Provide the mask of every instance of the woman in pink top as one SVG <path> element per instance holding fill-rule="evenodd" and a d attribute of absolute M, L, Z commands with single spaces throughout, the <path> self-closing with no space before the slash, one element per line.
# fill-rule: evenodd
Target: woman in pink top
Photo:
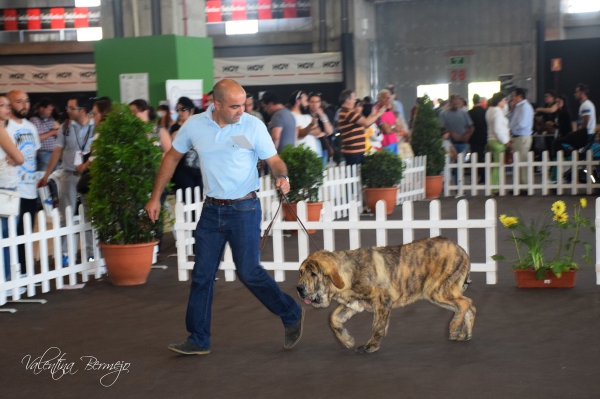
<path fill-rule="evenodd" d="M 379 108 L 383 107 L 388 109 L 378 120 L 377 123 L 383 135 L 383 139 L 381 144 L 383 149 L 386 149 L 398 155 L 398 137 L 397 135 L 401 133 L 401 126 L 396 122 L 399 114 L 397 110 L 394 109 L 394 106 L 391 100 L 391 93 L 385 89 L 378 92 L 378 102 L 375 108 Z"/>

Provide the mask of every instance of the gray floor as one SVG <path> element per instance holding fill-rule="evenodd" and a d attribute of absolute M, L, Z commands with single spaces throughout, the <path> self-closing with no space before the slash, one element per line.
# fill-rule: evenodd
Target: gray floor
<path fill-rule="evenodd" d="M 167 344 L 186 338 L 184 319 L 189 282 L 178 282 L 174 257 L 164 257 L 168 270 L 153 270 L 146 285 L 126 288 L 112 286 L 106 279 L 89 283 L 82 290 L 50 292 L 39 296 L 48 300 L 46 305 L 16 304 L 17 314 L 0 314 L 0 340 L 2 347 L 0 362 L 0 398 L 327 398 L 600 398 L 600 287 L 596 285 L 594 267 L 582 263 L 575 289 L 551 290 L 522 290 L 515 287 L 513 275 L 508 266 L 500 263 L 498 285 L 486 285 L 484 275 L 475 273 L 466 295 L 473 299 L 477 312 L 473 340 L 466 343 L 448 341 L 448 325 L 452 313 L 423 301 L 393 312 L 388 335 L 378 353 L 365 355 L 343 348 L 334 337 L 328 326 L 329 309 L 307 308 L 305 332 L 297 347 L 289 351 L 283 349 L 283 326 L 238 282 L 217 281 L 213 309 L 212 354 L 205 356 L 179 356 L 166 349 Z M 516 207 L 526 216 L 550 207 L 556 197 L 509 197 L 498 199 L 499 213 L 512 213 Z M 62 372 L 26 370 L 27 354 L 33 359 L 41 356 L 53 346 L 55 354 L 47 353 L 43 360 L 49 360 L 60 350 L 65 363 L 73 363 L 77 373 L 61 376 Z M 371 314 L 359 314 L 347 324 L 359 344 L 370 337 Z M 102 363 L 127 362 L 129 371 L 103 376 L 110 371 L 86 370 L 89 359 L 83 356 L 92 356 Z M 471 254 L 474 259 L 482 257 L 482 234 L 471 233 Z M 482 217 L 485 198 L 469 198 L 471 217 Z M 454 217 L 457 199 L 443 199 L 442 219 Z M 292 296 L 295 292 L 296 276 L 290 272 L 281 287 Z M 416 218 L 426 217 L 428 202 L 416 203 Z M 167 236 L 163 255 L 175 252 L 171 236 Z M 588 197 L 589 205 L 584 214 L 593 217 L 595 198 Z M 499 253 L 511 252 L 511 244 L 499 241 Z M 339 233 L 335 245 L 347 245 L 347 237 Z M 563 197 L 570 207 L 577 197 Z M 370 235 L 365 233 L 362 245 L 369 245 Z M 594 237 L 587 232 L 582 238 L 591 243 Z M 499 237 L 506 237 L 506 231 L 499 227 Z M 402 235 L 390 234 L 390 243 Z M 285 239 L 294 247 L 296 237 Z M 401 218 L 398 208 L 392 217 Z"/>

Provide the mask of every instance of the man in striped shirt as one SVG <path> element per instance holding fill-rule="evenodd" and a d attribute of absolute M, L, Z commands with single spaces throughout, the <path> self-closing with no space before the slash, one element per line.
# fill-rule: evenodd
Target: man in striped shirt
<path fill-rule="evenodd" d="M 342 141 L 342 146 L 341 151 L 346 161 L 346 165 L 353 165 L 362 163 L 364 153 L 366 148 L 365 129 L 375 122 L 387 109 L 383 107 L 376 109 L 373 106 L 373 111 L 369 117 L 364 117 L 359 111 L 355 110 L 356 96 L 353 90 L 346 89 L 342 91 L 339 97 L 341 108 L 337 122 Z"/>

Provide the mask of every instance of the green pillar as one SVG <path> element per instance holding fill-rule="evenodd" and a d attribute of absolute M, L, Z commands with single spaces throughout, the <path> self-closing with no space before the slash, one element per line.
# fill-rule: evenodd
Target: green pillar
<path fill-rule="evenodd" d="M 98 96 L 108 96 L 115 101 L 120 101 L 120 87 L 119 78 L 120 74 L 141 73 L 148 73 L 149 87 L 149 103 L 155 106 L 162 100 L 166 100 L 166 94 L 165 81 L 171 79 L 203 79 L 203 92 L 208 93 L 213 88 L 213 45 L 212 38 L 188 37 L 169 35 L 151 36 L 107 39 L 96 42 L 94 48 Z"/>

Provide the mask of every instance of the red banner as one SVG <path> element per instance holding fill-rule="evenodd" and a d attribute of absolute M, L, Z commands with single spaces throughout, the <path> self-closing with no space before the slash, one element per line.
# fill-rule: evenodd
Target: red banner
<path fill-rule="evenodd" d="M 100 7 L 88 8 L 84 7 L 76 8 L 70 8 L 56 7 L 54 8 L 31 8 L 5 9 L 0 11 L 0 31 L 31 30 L 55 30 L 75 28 L 86 28 L 92 26 L 99 26 L 100 14 Z"/>
<path fill-rule="evenodd" d="M 297 0 L 284 0 L 284 6 L 283 4 L 284 10 L 284 18 L 296 18 L 297 16 Z"/>
<path fill-rule="evenodd" d="M 74 24 L 74 28 L 85 28 L 89 27 L 88 14 L 88 9 L 86 8 L 74 8 L 73 11 Z"/>
<path fill-rule="evenodd" d="M 65 22 L 65 12 L 64 8 L 51 8 L 50 11 L 51 29 L 64 29 L 66 25 Z"/>
<path fill-rule="evenodd" d="M 247 15 L 246 0 L 233 0 L 231 5 L 232 9 L 232 20 L 247 20 Z"/>
<path fill-rule="evenodd" d="M 27 29 L 30 30 L 40 30 L 41 28 L 41 10 L 39 9 L 28 9 L 27 12 L 27 23 L 28 21 Z"/>
<path fill-rule="evenodd" d="M 206 13 L 207 23 L 211 23 L 222 22 L 221 5 L 221 1 L 207 0 L 206 3 L 206 9 L 205 7 Z"/>
<path fill-rule="evenodd" d="M 10 31 L 13 30 L 18 30 L 17 10 L 15 9 L 5 9 L 3 15 L 4 13 L 4 30 Z"/>
<path fill-rule="evenodd" d="M 257 19 L 262 20 L 288 18 L 311 17 L 310 0 L 223 0 L 219 1 L 215 0 L 206 0 L 206 23 L 216 23 L 235 20 L 240 20 Z"/>
<path fill-rule="evenodd" d="M 258 18 L 259 20 L 272 19 L 272 15 L 271 0 L 258 0 Z"/>

